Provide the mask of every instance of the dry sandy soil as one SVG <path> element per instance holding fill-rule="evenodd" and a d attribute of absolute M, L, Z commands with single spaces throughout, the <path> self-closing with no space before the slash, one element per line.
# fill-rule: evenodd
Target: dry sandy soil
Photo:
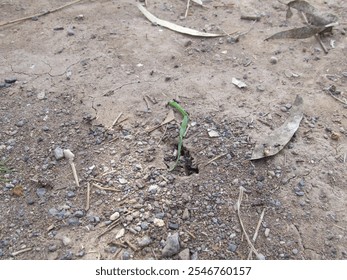
<path fill-rule="evenodd" d="M 347 174 L 346 170 L 347 136 L 347 106 L 330 95 L 325 89 L 335 85 L 339 100 L 346 100 L 347 70 L 346 30 L 347 4 L 344 0 L 310 0 L 319 11 L 337 14 L 340 24 L 322 39 L 329 51 L 326 55 L 314 37 L 301 40 L 286 39 L 266 41 L 264 39 L 279 31 L 303 25 L 303 20 L 294 10 L 294 16 L 286 21 L 286 6 L 277 1 L 254 0 L 246 1 L 205 1 L 205 8 L 192 4 L 185 19 L 186 0 L 148 1 L 147 9 L 160 18 L 202 31 L 227 33 L 233 35 L 217 38 L 198 38 L 180 34 L 150 23 L 136 7 L 136 1 L 126 0 L 102 1 L 82 1 L 64 9 L 17 23 L 0 27 L 0 154 L 1 158 L 0 219 L 0 259 L 248 259 L 250 249 L 235 209 L 241 187 L 245 190 L 239 213 L 250 239 L 261 221 L 254 247 L 265 259 L 347 259 Z M 255 161 L 248 160 L 256 143 L 287 120 L 296 95 L 302 96 L 304 116 L 299 128 L 287 146 L 275 156 Z M 40 0 L 36 1 L 2 0 L 0 4 L 0 19 L 5 22 L 51 10 L 69 2 Z M 174 98 L 189 114 L 190 120 L 180 164 L 173 172 L 167 169 L 176 159 L 179 128 L 181 116 L 175 111 L 176 120 L 149 132 L 164 120 L 171 108 L 165 105 Z M 75 183 L 68 159 L 59 157 L 59 148 L 72 150 L 79 181 L 79 188 Z M 260 21 L 254 22 L 240 19 L 241 14 L 249 15 L 255 13 L 261 16 Z M 246 83 L 248 87 L 240 89 L 230 82 L 234 77 Z M 88 184 L 90 188 L 90 206 L 86 206 Z"/>

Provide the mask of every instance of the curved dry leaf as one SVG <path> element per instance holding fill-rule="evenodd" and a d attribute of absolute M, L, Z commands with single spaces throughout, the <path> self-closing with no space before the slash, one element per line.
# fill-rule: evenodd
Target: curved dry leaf
<path fill-rule="evenodd" d="M 336 21 L 338 20 L 337 16 L 332 14 L 326 13 L 322 13 L 319 11 L 313 6 L 307 2 L 306 1 L 296 0 L 297 1 L 292 1 L 287 4 L 288 8 L 286 17 L 289 18 L 292 16 L 292 12 L 291 12 L 290 8 L 293 8 L 301 12 L 305 13 L 306 16 L 308 21 L 311 25 L 320 26 L 326 25 Z"/>
<path fill-rule="evenodd" d="M 290 113 L 290 115 L 283 125 L 278 128 L 262 140 L 258 142 L 253 151 L 252 155 L 251 160 L 259 159 L 277 154 L 281 150 L 285 147 L 285 146 L 290 140 L 299 127 L 301 121 L 303 116 L 303 101 L 302 97 L 298 95 L 296 98 Z"/>
<path fill-rule="evenodd" d="M 305 27 L 296 28 L 276 33 L 273 35 L 265 39 L 265 40 L 278 39 L 290 38 L 295 39 L 305 39 L 315 35 L 316 34 L 321 32 L 327 28 L 324 26 L 303 26 Z"/>
<path fill-rule="evenodd" d="M 226 34 L 218 34 L 201 32 L 190 28 L 183 27 L 173 23 L 163 20 L 160 19 L 156 17 L 152 14 L 144 7 L 139 3 L 138 2 L 137 6 L 142 13 L 143 13 L 145 17 L 153 23 L 167 28 L 174 31 L 185 34 L 193 36 L 202 37 L 220 37 L 228 35 Z"/>

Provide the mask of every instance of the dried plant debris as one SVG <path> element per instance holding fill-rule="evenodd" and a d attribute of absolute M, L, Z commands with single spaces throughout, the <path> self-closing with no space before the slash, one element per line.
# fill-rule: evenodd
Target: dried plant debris
<path fill-rule="evenodd" d="M 291 8 L 293 8 L 305 14 L 309 23 L 310 24 L 314 26 L 324 26 L 332 23 L 337 21 L 338 20 L 337 16 L 329 13 L 322 13 L 319 11 L 313 6 L 307 2 L 305 1 L 300 1 L 296 0 L 298 1 L 292 1 L 287 4 L 288 8 L 286 16 L 288 20 L 293 14 L 291 10 Z"/>
<path fill-rule="evenodd" d="M 290 38 L 297 39 L 305 39 L 313 36 L 318 33 L 319 33 L 325 29 L 327 27 L 309 26 L 303 26 L 305 27 L 296 28 L 276 33 L 265 40 L 278 39 Z"/>
<path fill-rule="evenodd" d="M 286 17 L 287 19 L 292 17 L 293 13 L 291 8 L 295 9 L 302 13 L 308 25 L 303 27 L 288 30 L 277 33 L 264 40 L 279 39 L 289 38 L 296 39 L 304 39 L 320 34 L 327 32 L 331 32 L 332 26 L 337 25 L 338 16 L 328 13 L 322 13 L 309 3 L 305 1 L 298 1 L 292 1 L 287 4 L 288 7 Z"/>
<path fill-rule="evenodd" d="M 156 24 L 167 28 L 174 31 L 185 34 L 198 37 L 222 37 L 228 35 L 226 34 L 220 34 L 200 32 L 200 31 L 185 27 L 166 21 L 158 18 L 152 14 L 144 7 L 139 3 L 138 2 L 137 6 L 139 10 L 143 13 L 146 18 L 154 24 Z"/>
<path fill-rule="evenodd" d="M 276 129 L 270 134 L 262 139 L 255 147 L 252 154 L 251 160 L 255 160 L 274 155 L 284 148 L 284 146 L 288 143 L 299 127 L 301 121 L 303 116 L 303 101 L 302 97 L 298 95 L 296 98 L 294 103 L 292 107 L 290 115 L 283 125 Z"/>

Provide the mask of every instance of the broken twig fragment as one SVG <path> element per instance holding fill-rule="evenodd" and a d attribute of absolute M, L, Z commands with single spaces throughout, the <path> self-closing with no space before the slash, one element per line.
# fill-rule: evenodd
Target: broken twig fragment
<path fill-rule="evenodd" d="M 74 154 L 68 149 L 66 149 L 62 152 L 64 153 L 64 157 L 68 159 L 71 167 L 72 169 L 73 174 L 76 185 L 79 187 L 79 181 L 76 170 L 75 165 L 73 161 L 74 159 Z"/>
<path fill-rule="evenodd" d="M 270 134 L 258 142 L 255 147 L 252 154 L 251 160 L 259 159 L 277 154 L 290 140 L 299 127 L 301 121 L 303 116 L 303 101 L 302 97 L 298 95 L 292 107 L 290 115 L 283 125 L 276 129 Z"/>

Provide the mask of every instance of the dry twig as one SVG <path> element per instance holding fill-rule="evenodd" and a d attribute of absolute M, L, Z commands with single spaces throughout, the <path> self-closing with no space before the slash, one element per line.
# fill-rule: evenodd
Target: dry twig
<path fill-rule="evenodd" d="M 42 13 L 37 14 L 29 16 L 14 20 L 6 22 L 0 24 L 0 27 L 27 20 L 44 16 L 51 13 L 55 12 L 70 6 L 82 1 L 83 0 L 77 0 L 72 2 L 71 2 L 61 6 L 52 10 L 46 11 Z"/>
<path fill-rule="evenodd" d="M 229 153 L 224 153 L 222 154 L 217 156 L 206 163 L 205 162 L 204 166 L 210 165 L 209 164 L 227 155 Z"/>
<path fill-rule="evenodd" d="M 32 248 L 27 248 L 11 253 L 11 257 L 12 255 L 14 257 L 18 255 L 32 250 Z"/>
<path fill-rule="evenodd" d="M 256 254 L 257 259 L 264 259 L 264 256 L 258 252 L 255 248 L 248 235 L 243 224 L 243 222 L 241 218 L 240 212 L 240 208 L 243 196 L 243 193 L 245 189 L 242 187 L 240 187 L 240 191 L 239 196 L 237 203 L 237 213 L 240 224 L 244 235 L 245 236 L 248 243 L 250 247 L 252 252 Z"/>
<path fill-rule="evenodd" d="M 85 211 L 88 211 L 90 207 L 90 184 L 91 183 L 87 182 L 87 193 L 86 204 Z"/>
<path fill-rule="evenodd" d="M 265 207 L 262 212 L 258 223 L 254 234 L 252 239 L 253 243 L 254 245 L 257 238 L 260 227 L 264 217 L 265 211 Z M 248 259 L 251 259 L 252 257 L 252 250 L 250 250 L 248 257 Z"/>

